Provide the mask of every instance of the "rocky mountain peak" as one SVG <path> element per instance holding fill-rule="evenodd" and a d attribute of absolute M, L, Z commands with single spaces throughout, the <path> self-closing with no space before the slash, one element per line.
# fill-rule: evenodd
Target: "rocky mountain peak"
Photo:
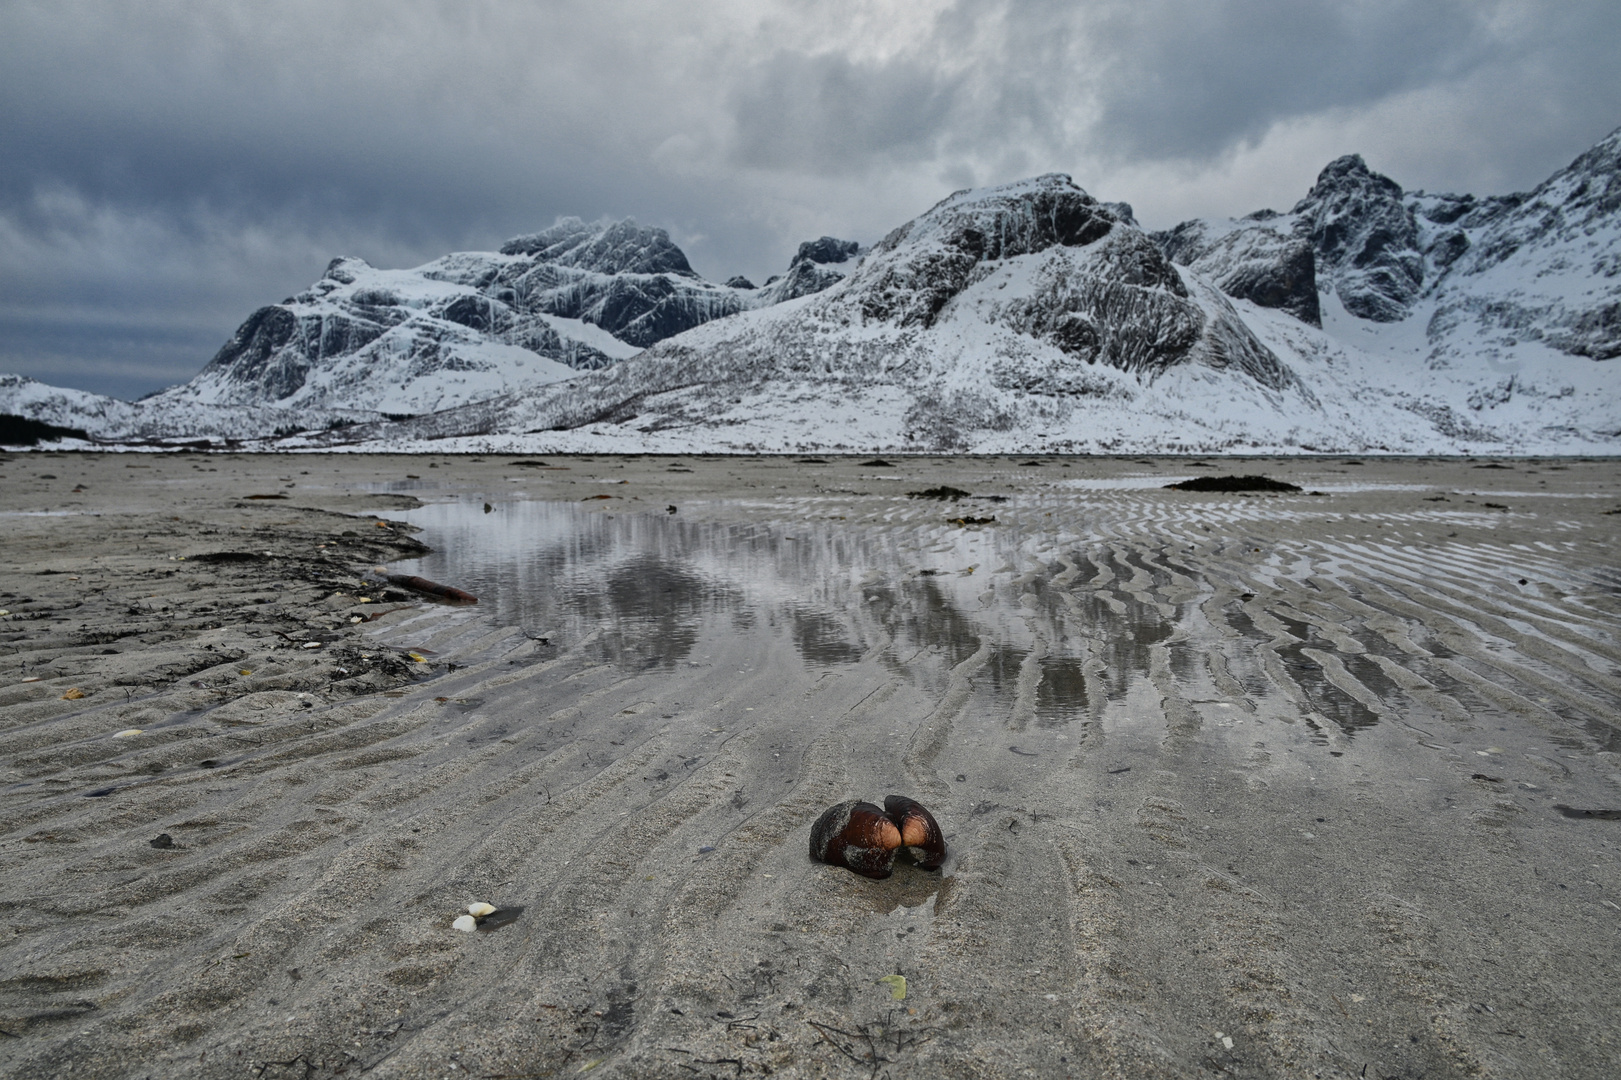
<path fill-rule="evenodd" d="M 1040 252 L 1055 245 L 1084 246 L 1104 237 L 1119 220 L 1116 215 L 1074 183 L 1068 175 L 1055 173 L 1009 184 L 956 192 L 914 221 L 892 232 L 874 248 L 874 253 L 893 250 L 903 244 L 937 243 L 948 246 L 975 261 L 1001 259 Z"/>
<path fill-rule="evenodd" d="M 361 274 L 372 269 L 365 260 L 353 257 L 340 256 L 331 260 L 323 273 L 323 279 L 333 281 L 346 285 L 353 284 Z"/>
<path fill-rule="evenodd" d="M 1110 234 L 1118 219 L 1064 174 L 1049 174 L 1021 182 L 954 193 L 915 220 L 895 230 L 878 243 L 852 277 L 848 293 L 858 298 L 863 318 L 903 326 L 932 326 L 944 307 L 968 286 L 980 264 L 1039 253 L 1055 247 L 1088 247 Z M 1123 278 L 1176 291 L 1183 289 L 1172 267 L 1144 237 L 1146 248 L 1121 267 Z"/>
<path fill-rule="evenodd" d="M 1361 155 L 1352 153 L 1336 158 L 1321 170 L 1311 191 L 1294 207 L 1294 212 L 1299 213 L 1318 203 L 1340 197 L 1349 192 L 1399 200 L 1403 193 L 1401 186 L 1388 177 L 1370 170 Z"/>
<path fill-rule="evenodd" d="M 1530 193 L 1529 202 L 1559 203 L 1565 219 L 1572 224 L 1586 226 L 1598 218 L 1614 214 L 1621 209 L 1621 127 Z"/>
<path fill-rule="evenodd" d="M 823 265 L 844 263 L 859 253 L 860 243 L 853 241 L 846 241 L 827 236 L 823 236 L 817 240 L 801 243 L 795 256 L 790 264 L 790 268 L 804 262 L 810 262 Z"/>
<path fill-rule="evenodd" d="M 1316 254 L 1316 279 L 1332 287 L 1349 313 L 1372 321 L 1391 322 L 1405 318 L 1424 283 L 1425 261 L 1420 251 L 1419 230 L 1396 182 L 1369 169 L 1359 154 L 1340 156 L 1323 169 L 1309 194 L 1294 207 L 1297 234 L 1310 240 Z"/>
<path fill-rule="evenodd" d="M 662 341 L 642 355 L 551 398 L 523 423 L 554 430 L 574 429 L 609 416 L 636 415 L 648 397 L 681 387 L 682 400 L 660 404 L 657 424 L 685 425 L 712 408 L 726 409 L 753 386 L 792 384 L 808 399 L 910 401 L 898 421 L 918 445 L 945 448 L 968 446 L 975 430 L 1001 430 L 1018 411 L 1033 408 L 1058 420 L 1089 400 L 1127 400 L 1180 368 L 1194 367 L 1243 387 L 1237 393 L 1295 393 L 1297 377 L 1248 329 L 1221 293 L 1191 277 L 1186 281 L 1145 232 L 1129 226 L 1065 176 L 1053 174 L 1014 184 L 956 193 L 875 244 L 849 276 L 806 303 L 754 311 Z M 824 268 L 803 260 L 793 273 Z"/>
<path fill-rule="evenodd" d="M 1294 234 L 1289 224 L 1294 220 L 1265 209 L 1233 222 L 1186 221 L 1170 230 L 1154 233 L 1151 237 L 1168 258 L 1211 279 L 1226 295 L 1251 301 L 1259 306 L 1285 310 L 1308 325 L 1321 326 L 1319 298 L 1315 270 L 1315 254 L 1310 241 Z"/>
<path fill-rule="evenodd" d="M 633 219 L 587 223 L 578 218 L 567 217 L 542 232 L 513 238 L 500 248 L 501 255 L 529 255 L 542 262 L 602 274 L 649 274 L 672 273 L 696 278 L 684 253 L 662 228 L 640 226 Z"/>

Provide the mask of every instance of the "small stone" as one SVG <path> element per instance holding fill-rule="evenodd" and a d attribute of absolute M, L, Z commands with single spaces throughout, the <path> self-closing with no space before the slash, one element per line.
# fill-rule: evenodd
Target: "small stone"
<path fill-rule="evenodd" d="M 477 927 L 477 920 L 471 915 L 462 915 L 453 921 L 452 926 L 453 929 L 470 933 L 475 931 Z"/>

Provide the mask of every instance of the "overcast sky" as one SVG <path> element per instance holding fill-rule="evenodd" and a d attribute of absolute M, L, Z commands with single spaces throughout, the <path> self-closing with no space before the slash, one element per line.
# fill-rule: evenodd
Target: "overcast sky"
<path fill-rule="evenodd" d="M 1408 188 L 1498 193 L 1530 188 L 1621 124 L 1621 4 L 1613 0 L 958 0 L 340 0 L 0 0 L 0 370 L 128 398 L 192 377 L 250 311 L 310 285 L 340 253 L 389 267 L 417 265 L 451 250 L 485 250 L 565 216 L 630 218 L 666 227 L 704 276 L 780 273 L 800 240 L 828 234 L 870 243 L 955 189 L 1061 170 L 1099 198 L 1132 202 L 1146 227 L 1294 204 L 1330 158 L 1354 151 Z"/>

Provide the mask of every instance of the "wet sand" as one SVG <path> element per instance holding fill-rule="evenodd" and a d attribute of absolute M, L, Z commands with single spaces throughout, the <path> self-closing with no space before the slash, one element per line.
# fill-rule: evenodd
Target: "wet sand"
<path fill-rule="evenodd" d="M 6 454 L 0 466 L 0 730 L 4 730 L 0 969 L 0 1072 L 43 1077 L 1033 1076 L 1606 1077 L 1621 1073 L 1621 819 L 1621 482 L 1613 462 L 990 459 L 576 458 L 40 454 Z M 831 803 L 894 792 L 921 799 L 942 823 L 954 855 L 940 873 L 903 866 L 879 883 L 807 859 L 809 825 Z M 1291 480 L 1318 494 L 1248 496 L 1163 490 L 1170 479 L 1245 472 Z M 478 606 L 439 605 L 380 583 L 382 565 L 478 592 Z M 473 934 L 449 926 L 475 900 L 502 909 Z M 941 485 L 971 493 L 955 500 L 907 497 Z"/>

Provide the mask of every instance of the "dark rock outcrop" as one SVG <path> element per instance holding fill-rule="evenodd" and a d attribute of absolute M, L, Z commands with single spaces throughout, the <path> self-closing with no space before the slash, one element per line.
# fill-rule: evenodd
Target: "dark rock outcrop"
<path fill-rule="evenodd" d="M 790 264 L 790 268 L 804 262 L 823 264 L 834 264 L 846 262 L 861 250 L 858 242 L 840 240 L 826 235 L 817 240 L 802 243 Z"/>
<path fill-rule="evenodd" d="M 1211 224 L 1200 220 L 1187 221 L 1171 230 L 1152 235 L 1169 259 L 1210 278 L 1226 295 L 1250 301 L 1262 307 L 1283 309 L 1309 325 L 1321 326 L 1314 250 L 1310 242 L 1271 224 L 1280 215 L 1267 210 L 1237 222 L 1226 232 L 1213 231 Z"/>
<path fill-rule="evenodd" d="M 1402 188 L 1389 178 L 1369 170 L 1359 154 L 1340 157 L 1323 169 L 1309 194 L 1293 208 L 1296 233 L 1310 242 L 1315 253 L 1317 278 L 1331 286 L 1349 313 L 1372 321 L 1389 322 L 1406 318 L 1424 283 L 1425 266 L 1414 216 L 1404 200 Z"/>
<path fill-rule="evenodd" d="M 856 295 L 864 318 L 904 326 L 931 326 L 946 304 L 964 288 L 980 263 L 1038 253 L 1054 246 L 1085 246 L 1106 237 L 1118 219 L 1065 177 L 1045 176 L 1021 185 L 1010 185 L 1009 195 L 962 199 L 970 192 L 958 192 L 917 220 L 890 233 L 872 251 Z M 1182 287 L 1161 257 L 1154 260 L 1164 267 L 1163 283 L 1178 292 Z"/>
<path fill-rule="evenodd" d="M 198 378 L 214 375 L 262 388 L 266 397 L 277 399 L 288 397 L 302 387 L 311 361 L 305 349 L 287 349 L 297 338 L 302 344 L 301 320 L 285 307 L 268 306 L 259 309 L 246 320 L 204 368 Z M 313 338 L 318 346 L 322 336 L 318 331 Z"/>
<path fill-rule="evenodd" d="M 566 218 L 546 231 L 509 240 L 499 251 L 505 255 L 529 255 L 540 261 L 605 275 L 672 273 L 696 278 L 682 250 L 672 242 L 664 229 L 640 226 L 630 219 L 605 225 L 601 223 L 589 224 L 577 218 Z"/>

